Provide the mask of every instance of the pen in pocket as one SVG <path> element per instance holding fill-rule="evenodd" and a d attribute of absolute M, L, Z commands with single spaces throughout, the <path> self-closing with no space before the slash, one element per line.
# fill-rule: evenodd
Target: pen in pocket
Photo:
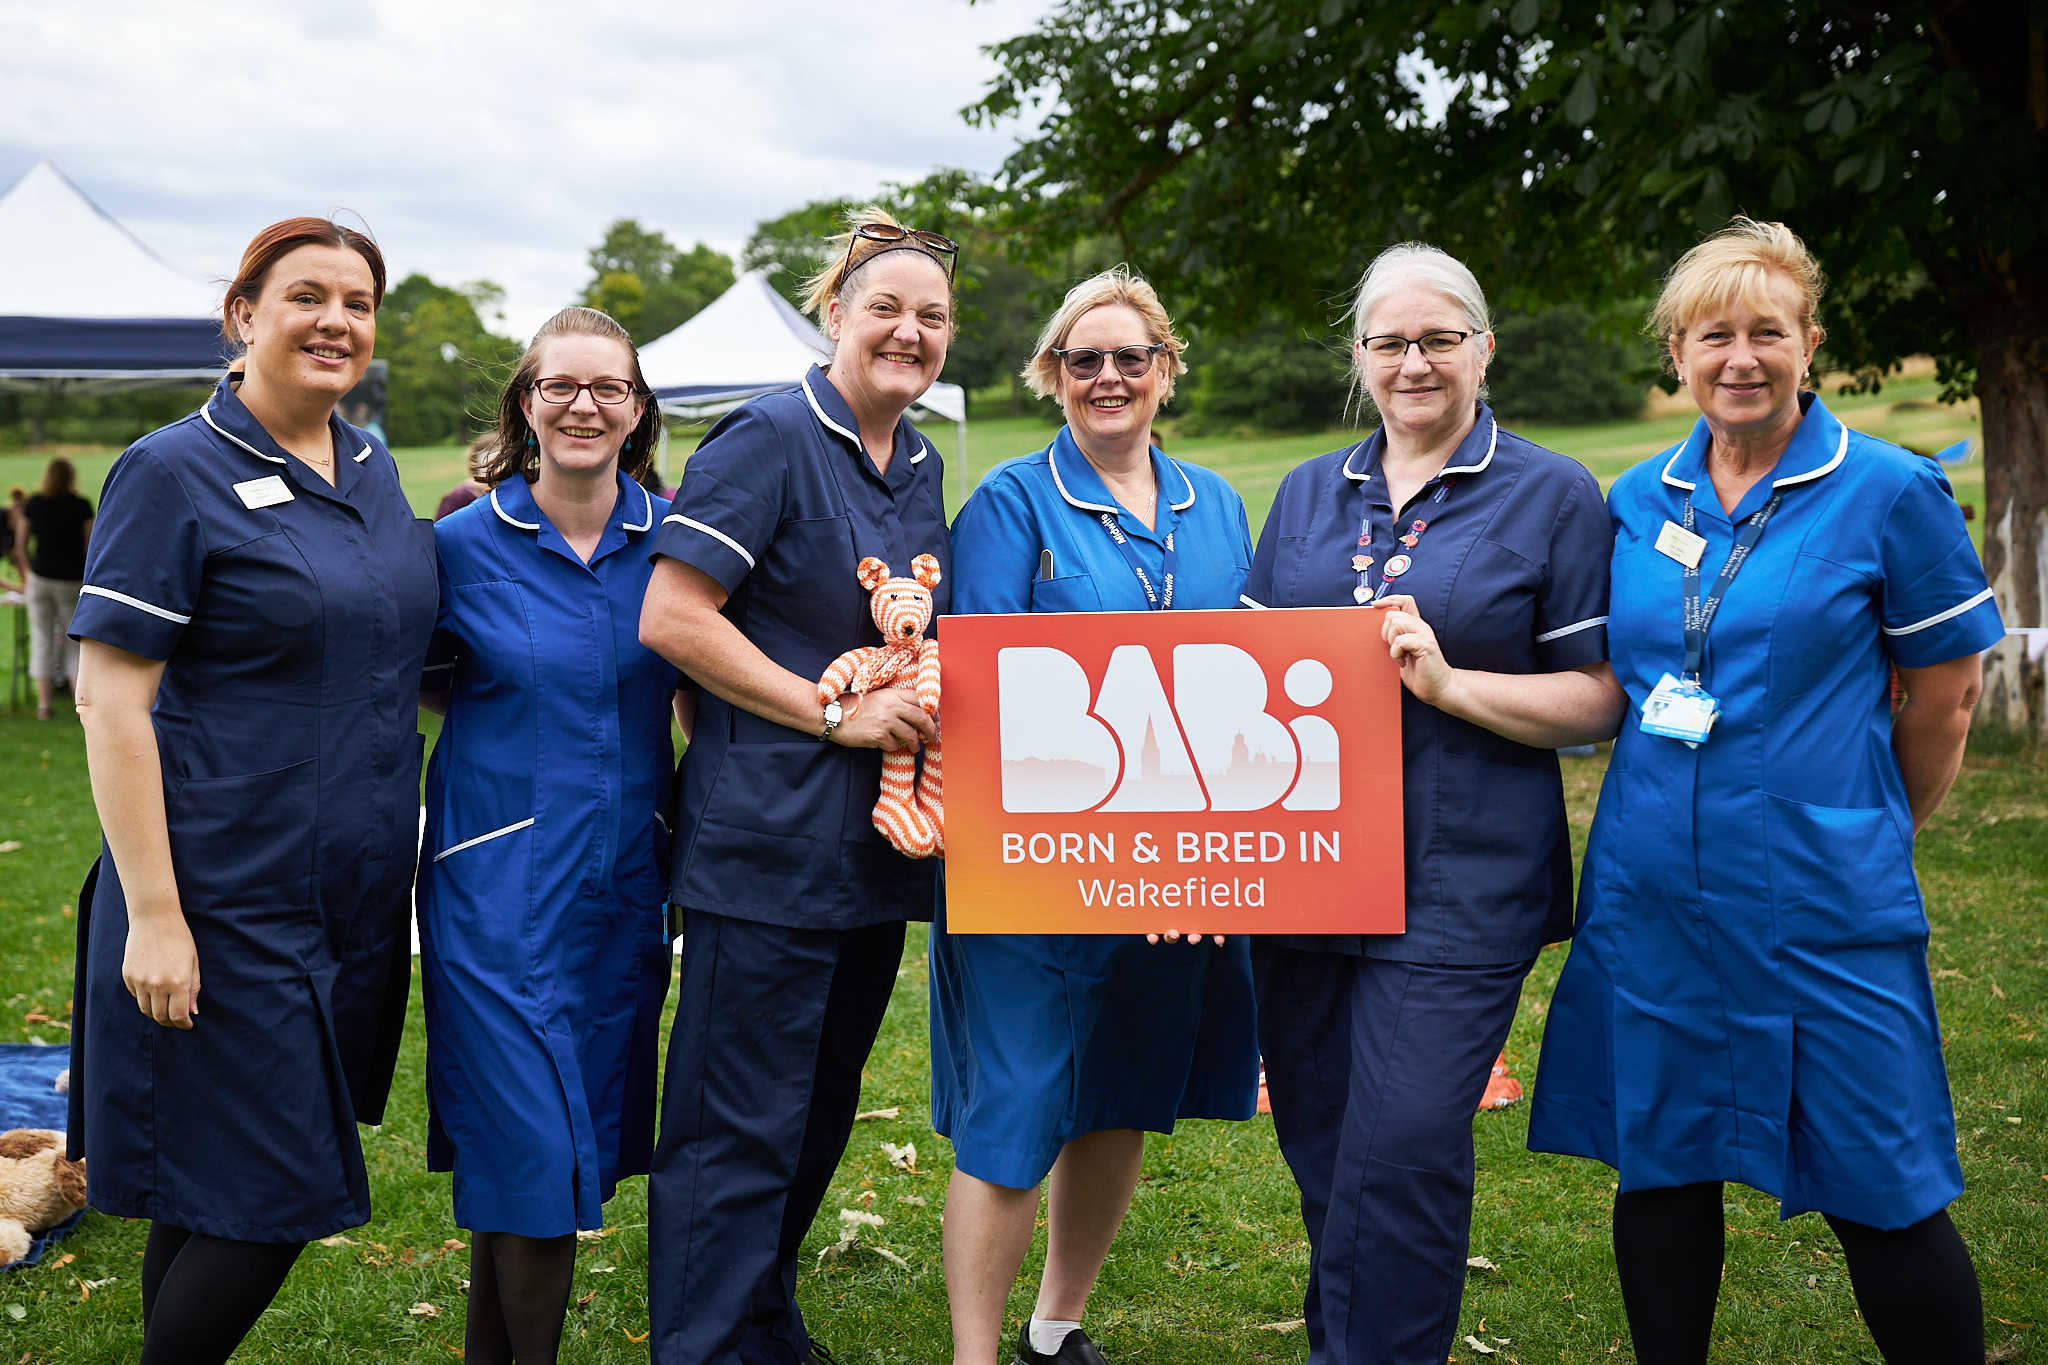
<path fill-rule="evenodd" d="M 1039 571 L 1038 576 L 1040 580 L 1051 580 L 1054 576 L 1054 566 L 1052 552 L 1048 549 L 1042 549 L 1039 561 Z"/>

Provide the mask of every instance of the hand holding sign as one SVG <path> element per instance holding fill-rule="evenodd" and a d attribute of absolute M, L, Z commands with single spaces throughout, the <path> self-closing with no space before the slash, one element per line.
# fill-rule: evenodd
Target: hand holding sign
<path fill-rule="evenodd" d="M 1392 594 L 1380 599 L 1377 605 L 1388 609 L 1382 628 L 1382 638 L 1388 644 L 1391 657 L 1400 665 L 1402 684 L 1421 701 L 1440 708 L 1457 686 L 1456 673 L 1444 659 L 1434 631 L 1422 617 L 1413 597 L 1405 594 Z"/>

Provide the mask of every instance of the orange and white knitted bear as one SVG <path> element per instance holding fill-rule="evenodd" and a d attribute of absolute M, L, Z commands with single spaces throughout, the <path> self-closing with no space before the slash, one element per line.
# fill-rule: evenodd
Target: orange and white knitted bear
<path fill-rule="evenodd" d="M 934 556 L 919 553 L 912 562 L 913 578 L 891 577 L 888 565 L 875 557 L 862 558 L 857 568 L 859 582 L 871 593 L 871 614 L 886 644 L 850 650 L 834 661 L 821 678 L 818 694 L 821 705 L 829 704 L 847 692 L 862 696 L 881 687 L 913 685 L 920 707 L 935 718 L 941 702 L 939 644 L 923 637 L 933 617 L 932 589 L 941 579 L 940 567 Z M 899 851 L 913 858 L 944 853 L 943 785 L 940 743 L 936 739 L 924 745 L 922 773 L 911 749 L 884 752 L 878 799 L 872 813 L 873 826 Z"/>

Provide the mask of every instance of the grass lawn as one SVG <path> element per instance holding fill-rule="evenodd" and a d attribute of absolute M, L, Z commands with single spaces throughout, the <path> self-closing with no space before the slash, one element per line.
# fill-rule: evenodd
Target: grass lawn
<path fill-rule="evenodd" d="M 2048 1359 L 2033 1343 L 2048 1327 L 2048 967 L 2048 754 L 1974 752 L 1954 796 L 1920 842 L 1919 865 L 1934 928 L 1930 958 L 1947 1041 L 1968 1191 L 1954 1208 L 1983 1278 L 1991 1343 L 2018 1348 L 2004 1359 Z M 1118 1361 L 1290 1362 L 1306 1355 L 1297 1319 L 1308 1254 L 1292 1187 L 1266 1118 L 1246 1123 L 1192 1123 L 1148 1142 L 1143 1185 L 1090 1311 L 1090 1329 Z M 313 1245 L 237 1360 L 444 1362 L 460 1354 L 467 1238 L 451 1221 L 447 1178 L 424 1172 L 423 1029 L 417 993 L 388 1123 L 364 1134 L 376 1220 L 335 1245 Z M 930 1129 L 922 932 L 908 946 L 893 1004 L 865 1078 L 863 1109 L 899 1108 L 898 1118 L 861 1122 L 806 1251 L 807 1264 L 837 1235 L 836 1211 L 865 1204 L 889 1220 L 874 1238 L 909 1262 L 906 1271 L 864 1252 L 803 1276 L 800 1292 L 815 1333 L 846 1363 L 941 1362 L 950 1356 L 938 1228 L 950 1150 Z M 1497 1268 L 1473 1272 L 1461 1325 L 1509 1363 L 1631 1360 L 1607 1242 L 1608 1169 L 1524 1151 L 1527 1106 L 1478 1117 L 1479 1191 L 1472 1250 Z M 78 728 L 66 710 L 51 724 L 0 711 L 0 843 L 20 846 L 0 855 L 0 1041 L 66 1042 L 64 1028 L 25 1021 L 33 1012 L 68 1021 L 74 895 L 98 842 Z M 1728 1262 L 1715 1360 L 1878 1359 L 1858 1321 L 1837 1245 L 1819 1217 L 1778 1224 L 1772 1200 L 1730 1186 Z M 144 1226 L 95 1214 L 41 1266 L 0 1276 L 0 1362 L 132 1361 L 139 1347 L 139 1268 Z M 645 1182 L 634 1179 L 608 1208 L 605 1234 L 581 1246 L 565 1361 L 621 1363 L 645 1358 Z M 1281 473 L 1339 437 L 1175 440 L 1174 453 L 1219 469 L 1245 493 L 1257 529 Z M 1683 434 L 1685 417 L 1531 434 L 1608 477 Z M 1921 445 L 1945 444 L 1975 422 L 1969 410 L 1918 407 L 1906 381 L 1872 404 L 1838 403 L 1856 425 Z M 1566 953 L 1546 951 L 1527 985 L 1508 1053 L 1517 1075 L 1532 1078 L 1546 1004 Z M 969 474 L 1043 444 L 1051 429 L 1028 419 L 970 427 Z M 401 451 L 409 493 L 424 510 L 461 475 L 459 450 Z M 1566 761 L 1575 840 L 1583 843 L 1605 758 Z M 892 1168 L 881 1143 L 916 1144 L 915 1170 Z M 0 456 L 0 484 L 27 478 L 31 460 Z M 112 453 L 77 457 L 94 490 Z M 1966 465 L 1956 480 L 1965 502 L 1981 487 L 1981 472 Z M 1011 1327 L 1030 1306 L 1023 1292 L 1012 1301 Z M 935 430 L 934 443 L 950 457 L 953 433 Z M 1461 1341 L 1452 1359 L 1483 1359 Z"/>

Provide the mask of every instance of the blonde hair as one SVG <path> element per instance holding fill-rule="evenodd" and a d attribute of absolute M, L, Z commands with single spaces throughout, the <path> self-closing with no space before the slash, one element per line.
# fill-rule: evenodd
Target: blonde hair
<path fill-rule="evenodd" d="M 877 225 L 901 228 L 906 226 L 885 209 L 871 204 L 849 212 L 846 219 L 847 229 L 826 239 L 834 250 L 827 264 L 804 282 L 803 311 L 824 322 L 826 309 L 831 300 L 842 295 L 853 277 L 885 251 L 907 249 L 916 251 L 934 262 L 948 276 L 949 320 L 957 308 L 953 307 L 952 272 L 946 262 L 912 238 L 893 243 L 870 242 L 864 252 L 856 243 L 856 233 L 860 227 Z"/>
<path fill-rule="evenodd" d="M 1675 369 L 1671 349 L 1683 342 L 1690 323 L 1737 300 L 1761 311 L 1771 306 L 1765 289 L 1773 276 L 1791 281 L 1799 295 L 1801 342 L 1819 328 L 1814 318 L 1827 284 L 1822 270 L 1801 239 L 1784 224 L 1739 217 L 1689 250 L 1670 268 L 1645 329 L 1664 343 L 1666 369 Z"/>
<path fill-rule="evenodd" d="M 1182 357 L 1187 342 L 1174 334 L 1172 322 L 1152 286 L 1121 263 L 1075 285 L 1042 329 L 1032 358 L 1020 373 L 1035 397 L 1057 397 L 1060 360 L 1052 351 L 1064 347 L 1069 335 L 1084 315 L 1100 307 L 1123 305 L 1138 314 L 1152 343 L 1164 343 L 1165 385 L 1160 400 L 1162 406 L 1172 399 L 1176 377 L 1188 369 Z"/>

